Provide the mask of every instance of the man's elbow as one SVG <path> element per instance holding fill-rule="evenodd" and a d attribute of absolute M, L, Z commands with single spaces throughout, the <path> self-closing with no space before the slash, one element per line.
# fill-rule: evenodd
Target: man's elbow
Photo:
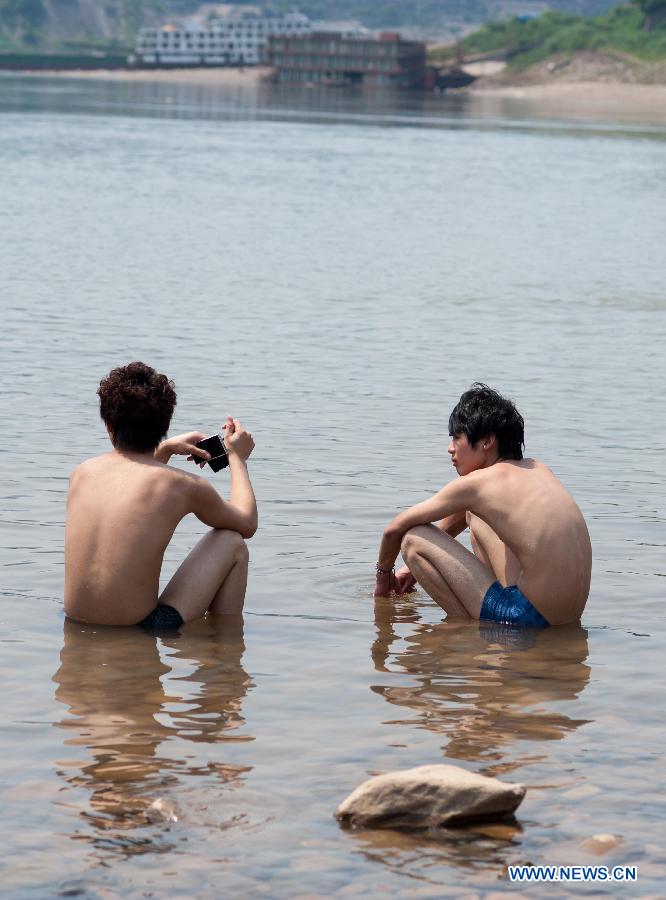
<path fill-rule="evenodd" d="M 254 516 L 243 525 L 240 531 L 242 537 L 247 540 L 252 538 L 255 534 L 258 528 L 258 517 Z"/>
<path fill-rule="evenodd" d="M 399 541 L 403 535 L 404 529 L 401 528 L 397 520 L 393 520 L 384 530 L 383 535 L 385 539 L 393 541 Z"/>

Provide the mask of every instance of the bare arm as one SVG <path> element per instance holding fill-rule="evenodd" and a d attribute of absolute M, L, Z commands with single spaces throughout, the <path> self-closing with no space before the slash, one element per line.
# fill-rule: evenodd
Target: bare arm
<path fill-rule="evenodd" d="M 379 550 L 378 566 L 385 571 L 392 569 L 399 551 L 403 536 L 411 528 L 420 524 L 429 524 L 441 518 L 440 526 L 454 537 L 466 527 L 465 513 L 473 504 L 477 492 L 479 480 L 475 471 L 447 485 L 432 497 L 397 515 L 384 531 Z"/>
<path fill-rule="evenodd" d="M 466 509 L 459 512 L 443 518 L 437 525 L 439 529 L 447 533 L 454 538 L 463 532 L 467 527 Z"/>
<path fill-rule="evenodd" d="M 223 528 L 238 532 L 245 538 L 251 538 L 257 530 L 258 520 L 256 500 L 249 476 L 246 462 L 254 447 L 252 436 L 242 426 L 238 420 L 229 420 L 225 427 L 225 444 L 227 449 L 231 479 L 231 495 L 229 501 L 225 501 L 208 481 L 201 479 L 196 480 L 193 502 L 193 512 L 205 524 L 215 528 Z"/>
<path fill-rule="evenodd" d="M 209 527 L 220 529 L 226 529 L 237 532 L 246 539 L 252 537 L 256 531 L 257 525 L 256 506 L 254 513 L 241 505 L 236 505 L 232 500 L 228 501 L 224 500 L 211 483 L 204 478 L 197 478 L 193 492 L 192 503 L 192 510 L 199 520 Z"/>
<path fill-rule="evenodd" d="M 231 477 L 231 489 L 230 504 L 241 513 L 248 525 L 249 534 L 240 533 L 245 537 L 250 537 L 256 532 L 258 525 L 258 514 L 255 495 L 251 483 L 245 459 L 234 453 L 229 452 L 229 458 Z"/>
<path fill-rule="evenodd" d="M 183 455 L 192 456 L 202 462 L 207 461 L 211 455 L 195 446 L 197 442 L 204 439 L 207 436 L 201 432 L 195 431 L 165 439 L 157 448 L 154 453 L 154 459 L 167 465 L 172 455 Z"/>

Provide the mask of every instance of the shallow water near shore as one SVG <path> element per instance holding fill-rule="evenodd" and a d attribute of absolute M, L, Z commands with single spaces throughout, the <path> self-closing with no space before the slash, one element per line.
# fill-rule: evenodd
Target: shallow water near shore
<path fill-rule="evenodd" d="M 423 896 L 484 897 L 541 891 L 509 884 L 505 867 L 513 863 L 638 865 L 638 881 L 630 885 L 549 885 L 548 895 L 657 896 L 663 886 L 663 716 L 666 438 L 661 414 L 666 330 L 663 250 L 666 154 L 662 131 L 649 126 L 534 119 L 526 110 L 487 114 L 451 104 L 427 110 L 405 108 L 405 97 L 330 101 L 190 92 L 169 103 L 171 86 L 122 85 L 0 77 L 0 177 L 2 185 L 1 515 L 3 722 L 1 730 L 3 889 L 11 897 Z M 212 432 L 227 412 L 240 417 L 256 437 L 252 471 L 260 508 L 244 620 L 195 622 L 173 638 L 65 623 L 62 605 L 62 543 L 68 473 L 81 459 L 107 450 L 94 395 L 99 380 L 113 365 L 142 358 L 174 377 L 179 398 L 171 433 L 196 427 Z M 513 397 L 527 422 L 527 452 L 550 465 L 575 496 L 588 521 L 594 548 L 593 590 L 581 625 L 536 632 L 448 622 L 423 593 L 395 601 L 372 601 L 372 570 L 381 529 L 397 510 L 423 498 L 454 476 L 446 453 L 448 413 L 462 391 L 479 378 Z M 370 774 L 442 761 L 529 786 L 514 823 L 424 834 L 342 831 L 331 815 L 339 802 Z M 164 582 L 204 529 L 186 519 L 166 556 Z M 614 850 L 597 857 L 581 843 L 600 832 L 619 838 Z"/>

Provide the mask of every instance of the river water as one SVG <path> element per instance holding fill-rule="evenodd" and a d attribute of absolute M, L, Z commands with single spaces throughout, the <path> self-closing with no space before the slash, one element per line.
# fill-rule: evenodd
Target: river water
<path fill-rule="evenodd" d="M 8 76 L 0 78 L 1 504 L 3 721 L 1 730 L 3 891 L 11 897 L 419 896 L 494 897 L 513 892 L 505 868 L 514 863 L 637 865 L 634 885 L 550 885 L 548 895 L 660 896 L 666 855 L 657 831 L 662 821 L 666 541 L 663 401 L 665 318 L 666 129 L 618 123 L 551 120 L 515 105 L 505 109 L 434 97 L 419 108 L 397 99 L 250 92 Z M 172 639 L 66 623 L 62 606 L 63 530 L 68 472 L 82 459 L 108 449 L 96 408 L 96 384 L 112 366 L 137 358 L 151 363 L 175 379 L 179 400 L 171 433 L 197 427 L 211 433 L 228 412 L 242 419 L 256 437 L 251 469 L 260 506 L 260 530 L 251 543 L 251 571 L 244 623 L 196 621 Z M 594 549 L 593 590 L 581 625 L 532 634 L 449 623 L 423 593 L 393 602 L 372 600 L 373 568 L 381 529 L 395 512 L 429 495 L 453 476 L 446 452 L 448 413 L 473 380 L 484 380 L 513 397 L 526 420 L 527 453 L 547 462 L 575 495 L 589 523 Z M 440 761 L 525 784 L 530 788 L 514 823 L 430 834 L 341 831 L 332 815 L 338 803 L 370 774 Z M 204 528 L 186 519 L 167 554 L 165 581 Z M 600 832 L 617 837 L 614 850 L 597 857 L 582 842 Z"/>

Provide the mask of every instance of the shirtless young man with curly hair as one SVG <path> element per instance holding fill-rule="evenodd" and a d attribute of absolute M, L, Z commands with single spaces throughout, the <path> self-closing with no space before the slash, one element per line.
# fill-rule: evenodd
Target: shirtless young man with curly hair
<path fill-rule="evenodd" d="M 225 501 L 207 479 L 166 465 L 175 453 L 207 460 L 209 455 L 194 445 L 206 435 L 197 431 L 165 439 L 176 402 L 175 386 L 168 378 L 143 363 L 135 362 L 111 371 L 99 384 L 100 412 L 113 447 L 110 453 L 84 461 L 72 472 L 67 503 L 65 554 L 65 612 L 74 620 L 96 624 L 125 625 L 139 624 L 152 629 L 173 629 L 208 612 L 219 614 L 236 614 L 242 611 L 247 581 L 248 553 L 245 542 L 257 529 L 257 507 L 246 464 L 255 442 L 237 419 L 228 418 L 223 430 L 231 477 L 231 498 Z M 159 580 L 164 553 L 179 522 L 190 512 L 211 529 L 198 543 L 159 595 Z"/>
<path fill-rule="evenodd" d="M 375 596 L 407 593 L 418 583 L 452 617 L 483 619 L 511 624 L 542 627 L 578 621 L 585 606 L 590 588 L 592 554 L 588 530 L 582 514 L 570 493 L 547 466 L 534 459 L 523 459 L 524 422 L 513 403 L 484 384 L 477 383 L 462 395 L 449 420 L 449 453 L 458 476 L 429 499 L 397 515 L 383 533 L 376 570 Z M 473 553 L 454 539 L 469 526 Z M 394 561 L 401 550 L 406 566 L 394 573 Z"/>

